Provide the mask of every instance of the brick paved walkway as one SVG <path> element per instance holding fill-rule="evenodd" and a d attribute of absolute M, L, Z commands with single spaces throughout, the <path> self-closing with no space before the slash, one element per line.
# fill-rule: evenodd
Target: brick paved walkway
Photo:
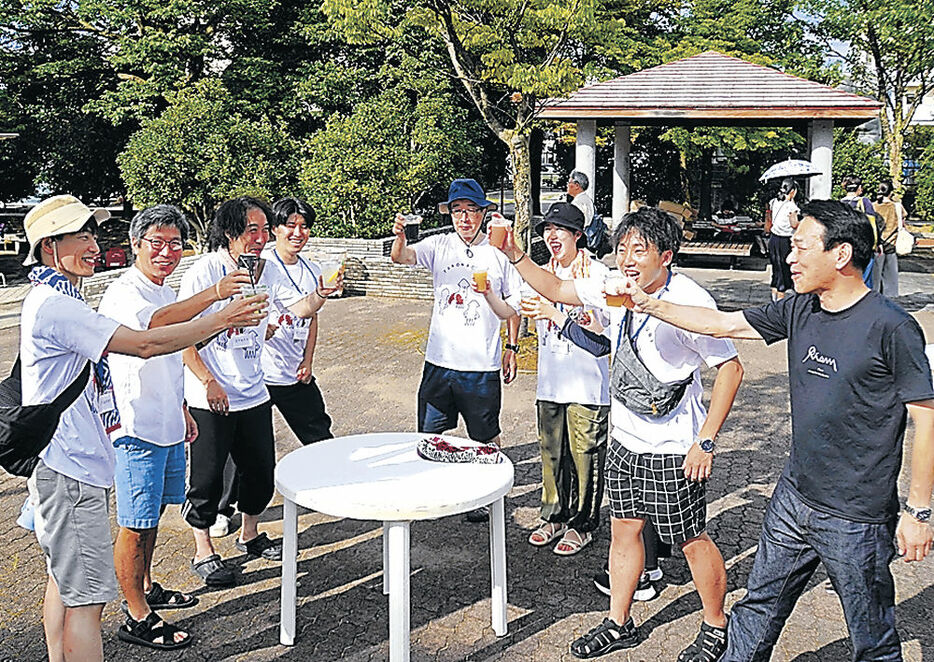
<path fill-rule="evenodd" d="M 534 426 L 535 374 L 525 373 L 504 390 L 503 439 L 516 468 L 516 484 L 506 501 L 509 604 L 509 635 L 496 639 L 489 626 L 489 566 L 486 528 L 453 518 L 417 523 L 412 527 L 412 657 L 413 661 L 508 660 L 571 660 L 566 644 L 601 619 L 609 601 L 595 591 L 589 579 L 605 560 L 609 527 L 601 528 L 593 545 L 576 557 L 562 558 L 524 542 L 537 517 L 540 472 Z M 298 642 L 292 649 L 278 645 L 279 565 L 261 560 L 245 562 L 229 536 L 218 543 L 221 554 L 241 564 L 241 585 L 233 590 L 208 591 L 187 571 L 192 539 L 175 508 L 165 516 L 156 553 L 155 578 L 165 585 L 194 592 L 202 601 L 195 609 L 165 614 L 195 635 L 195 645 L 179 654 L 153 652 L 119 642 L 114 633 L 122 619 L 114 602 L 104 612 L 105 654 L 110 660 L 383 660 L 387 658 L 388 605 L 380 581 L 381 545 L 379 523 L 339 520 L 306 511 L 300 517 Z M 316 368 L 338 434 L 414 428 L 414 404 L 429 314 L 427 303 L 367 298 L 331 302 L 324 311 Z M 786 455 L 790 436 L 784 350 L 746 341 L 738 344 L 747 375 L 723 434 L 709 490 L 709 531 L 728 561 L 730 605 L 740 597 L 752 561 L 763 510 Z M 40 552 L 33 536 L 13 524 L 26 490 L 23 480 L 0 476 L 0 536 L 4 541 L 0 565 L 0 660 L 39 662 L 46 658 L 41 625 L 41 598 L 46 579 Z M 640 647 L 605 659 L 672 661 L 700 627 L 700 604 L 682 557 L 662 562 L 665 574 L 659 599 L 635 606 L 634 615 L 649 637 Z M 835 595 L 824 590 L 822 570 L 811 583 L 789 622 L 773 658 L 778 661 L 842 661 L 850 659 L 841 609 Z M 900 629 L 906 660 L 934 660 L 934 561 L 918 564 L 894 563 Z M 722 306 L 735 307 L 763 301 L 768 287 L 762 273 L 687 270 L 712 290 Z M 934 340 L 934 312 L 922 309 L 933 301 L 930 275 L 914 273 L 905 300 Z M 12 330 L 0 335 L 0 374 L 5 374 L 16 352 L 17 334 Z M 260 526 L 280 536 L 281 498 L 277 497 Z M 298 444 L 276 416 L 279 452 L 286 453 Z"/>

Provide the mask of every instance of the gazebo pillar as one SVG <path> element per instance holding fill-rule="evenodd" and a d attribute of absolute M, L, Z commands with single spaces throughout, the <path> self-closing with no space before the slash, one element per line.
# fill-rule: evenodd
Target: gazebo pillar
<path fill-rule="evenodd" d="M 596 169 L 596 120 L 580 119 L 577 122 L 577 131 L 575 155 L 575 169 L 587 175 L 589 182 L 588 194 L 592 200 L 596 199 L 595 191 Z"/>
<path fill-rule="evenodd" d="M 831 199 L 832 195 L 833 128 L 834 124 L 833 120 L 812 120 L 809 125 L 810 161 L 820 171 L 820 175 L 813 176 L 810 180 L 810 191 L 809 198 L 814 199 Z"/>
<path fill-rule="evenodd" d="M 630 201 L 630 148 L 631 142 L 630 125 L 622 122 L 615 123 L 614 148 L 613 188 L 612 203 L 612 217 L 607 225 L 613 229 L 624 214 L 629 211 Z"/>

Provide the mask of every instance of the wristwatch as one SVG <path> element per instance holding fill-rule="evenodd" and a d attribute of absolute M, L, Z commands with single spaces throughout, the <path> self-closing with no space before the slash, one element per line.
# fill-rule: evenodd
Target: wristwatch
<path fill-rule="evenodd" d="M 516 344 L 505 343 L 504 346 L 506 350 L 510 350 L 517 354 L 519 353 L 520 345 Z"/>
<path fill-rule="evenodd" d="M 698 439 L 697 442 L 699 446 L 704 452 L 709 453 L 713 453 L 715 447 L 715 443 L 713 439 L 709 438 L 704 438 L 702 439 Z"/>
<path fill-rule="evenodd" d="M 904 511 L 920 522 L 925 523 L 930 522 L 932 514 L 932 509 L 928 507 L 920 508 L 916 508 L 911 506 L 906 503 L 904 506 Z"/>

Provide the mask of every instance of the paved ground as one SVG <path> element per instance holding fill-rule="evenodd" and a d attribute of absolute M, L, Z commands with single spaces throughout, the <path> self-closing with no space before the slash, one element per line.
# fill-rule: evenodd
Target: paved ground
<path fill-rule="evenodd" d="M 412 526 L 412 659 L 416 661 L 505 660 L 570 660 L 567 643 L 600 620 L 608 601 L 594 590 L 589 579 L 605 560 L 609 527 L 600 530 L 594 545 L 576 557 L 558 558 L 548 548 L 535 550 L 524 541 L 536 520 L 540 475 L 533 409 L 535 375 L 526 371 L 505 390 L 502 420 L 507 451 L 516 466 L 516 484 L 506 501 L 509 604 L 509 635 L 496 639 L 489 625 L 489 565 L 486 527 L 451 518 Z M 387 658 L 388 605 L 380 584 L 381 543 L 379 523 L 339 520 L 307 512 L 300 515 L 298 643 L 292 649 L 278 645 L 279 565 L 261 560 L 245 563 L 229 536 L 218 543 L 222 555 L 241 565 L 241 585 L 234 590 L 205 590 L 189 572 L 190 535 L 174 508 L 165 518 L 156 554 L 155 578 L 166 585 L 194 592 L 202 601 L 195 609 L 174 613 L 174 620 L 195 634 L 195 645 L 181 654 L 154 653 L 119 642 L 114 633 L 121 621 L 116 603 L 107 606 L 104 616 L 105 653 L 109 660 L 383 660 Z M 316 371 L 339 435 L 369 431 L 413 429 L 415 396 L 430 309 L 426 303 L 364 298 L 331 302 L 324 311 Z M 754 552 L 763 511 L 787 453 L 790 431 L 783 349 L 745 341 L 738 346 L 747 374 L 734 411 L 724 430 L 709 492 L 709 529 L 728 561 L 730 605 L 741 597 Z M 35 537 L 13 524 L 26 490 L 23 480 L 0 476 L 0 537 L 5 541 L 0 562 L 0 660 L 39 661 L 46 659 L 40 619 L 45 572 Z M 606 659 L 672 661 L 700 627 L 699 601 L 682 557 L 665 561 L 661 597 L 635 606 L 634 615 L 649 637 L 640 647 Z M 822 588 L 822 571 L 812 582 L 792 616 L 773 658 L 782 662 L 841 661 L 850 659 L 841 609 L 836 596 Z M 916 564 L 894 563 L 900 629 L 906 660 L 934 660 L 934 560 Z M 766 300 L 765 273 L 688 269 L 689 273 L 711 288 L 723 307 L 737 307 Z M 934 311 L 934 275 L 904 274 L 905 302 L 925 327 L 928 339 L 934 339 Z M 16 324 L 0 336 L 0 374 L 5 374 L 16 352 Z M 280 535 L 281 499 L 277 497 L 267 514 L 265 528 Z M 286 453 L 298 445 L 277 417 L 279 453 Z"/>

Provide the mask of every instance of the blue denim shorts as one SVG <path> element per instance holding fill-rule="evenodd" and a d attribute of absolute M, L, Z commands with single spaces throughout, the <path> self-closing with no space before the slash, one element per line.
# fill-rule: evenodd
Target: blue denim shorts
<path fill-rule="evenodd" d="M 418 394 L 418 431 L 438 434 L 457 427 L 458 414 L 462 415 L 470 439 L 483 442 L 489 441 L 500 434 L 499 416 L 501 405 L 500 371 L 461 371 L 444 368 L 426 362 Z"/>
<path fill-rule="evenodd" d="M 116 462 L 115 479 L 117 510 L 117 522 L 122 528 L 147 529 L 157 527 L 163 505 L 182 504 L 185 498 L 186 470 L 186 458 L 184 442 L 164 447 L 132 437 L 124 436 L 114 442 Z"/>

